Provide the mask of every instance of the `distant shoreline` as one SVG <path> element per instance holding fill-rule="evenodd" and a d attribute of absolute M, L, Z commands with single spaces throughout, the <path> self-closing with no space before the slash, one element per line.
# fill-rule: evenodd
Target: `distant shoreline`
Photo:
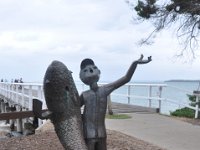
<path fill-rule="evenodd" d="M 200 80 L 194 80 L 180 79 L 174 79 L 170 80 L 167 80 L 163 82 L 200 82 Z"/>

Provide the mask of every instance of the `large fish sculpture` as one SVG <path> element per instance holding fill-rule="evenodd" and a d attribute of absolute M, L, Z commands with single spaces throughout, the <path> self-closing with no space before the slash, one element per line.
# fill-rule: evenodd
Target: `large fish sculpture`
<path fill-rule="evenodd" d="M 46 71 L 44 78 L 43 89 L 44 87 L 44 94 L 46 102 L 48 109 L 48 113 L 47 113 L 55 128 L 56 133 L 61 143 L 66 150 L 87 150 L 87 147 L 84 140 L 82 128 L 82 121 L 81 116 L 79 96 L 75 85 L 72 76 L 72 72 L 61 62 L 57 61 L 53 61 L 49 66 Z"/>

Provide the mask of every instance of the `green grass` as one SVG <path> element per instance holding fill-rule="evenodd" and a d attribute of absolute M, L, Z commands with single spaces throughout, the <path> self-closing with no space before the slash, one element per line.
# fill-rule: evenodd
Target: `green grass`
<path fill-rule="evenodd" d="M 109 119 L 128 119 L 132 117 L 126 114 L 114 114 L 112 115 L 106 115 L 106 118 Z"/>
<path fill-rule="evenodd" d="M 175 110 L 177 111 L 171 112 L 170 111 L 170 115 L 180 117 L 194 118 L 195 114 L 195 111 L 189 108 L 185 108 L 187 107 L 180 109 Z"/>

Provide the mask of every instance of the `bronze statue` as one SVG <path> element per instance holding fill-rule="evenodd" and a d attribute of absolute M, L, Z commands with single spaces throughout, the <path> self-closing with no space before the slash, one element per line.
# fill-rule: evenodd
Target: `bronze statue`
<path fill-rule="evenodd" d="M 37 117 L 42 119 L 49 118 L 52 122 L 57 135 L 61 143 L 65 149 L 66 150 L 87 150 L 87 147 L 83 136 L 82 125 L 81 113 L 80 106 L 80 102 L 78 92 L 74 83 L 74 81 L 72 77 L 72 72 L 61 62 L 57 61 L 53 61 L 48 67 L 45 74 L 44 79 L 44 95 L 48 109 L 49 110 L 42 113 L 42 111 L 34 112 L 36 116 Z M 34 100 L 33 106 L 34 105 L 36 105 L 37 100 Z M 40 103 L 40 108 L 42 108 Z"/>
<path fill-rule="evenodd" d="M 105 117 L 107 106 L 107 96 L 114 90 L 125 84 L 130 81 L 133 74 L 138 64 L 146 64 L 150 62 L 151 60 L 151 55 L 147 60 L 143 60 L 143 55 L 141 55 L 141 57 L 137 60 L 132 63 L 129 69 L 125 75 L 119 79 L 114 82 L 102 86 L 98 86 L 97 82 L 99 81 L 100 75 L 100 71 L 96 65 L 94 63 L 92 59 L 84 59 L 81 63 L 80 78 L 83 83 L 90 86 L 89 90 L 85 91 L 80 95 L 81 105 L 82 107 L 84 104 L 83 119 L 83 127 L 84 137 L 89 150 L 105 150 L 107 149 L 106 144 L 106 138 Z"/>

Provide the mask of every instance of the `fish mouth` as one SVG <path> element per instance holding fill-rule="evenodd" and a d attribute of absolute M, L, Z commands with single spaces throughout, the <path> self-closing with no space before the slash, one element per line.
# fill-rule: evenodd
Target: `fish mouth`
<path fill-rule="evenodd" d="M 59 66 L 63 66 L 65 65 L 61 62 L 57 60 L 54 60 L 51 64 L 50 66 L 55 67 Z"/>
<path fill-rule="evenodd" d="M 43 82 L 45 86 L 51 87 L 51 85 L 54 90 L 53 86 L 58 85 L 62 85 L 62 83 L 65 83 L 67 78 L 68 70 L 66 66 L 61 62 L 56 60 L 52 61 L 52 62 L 47 69 L 46 73 L 45 74 Z"/>

